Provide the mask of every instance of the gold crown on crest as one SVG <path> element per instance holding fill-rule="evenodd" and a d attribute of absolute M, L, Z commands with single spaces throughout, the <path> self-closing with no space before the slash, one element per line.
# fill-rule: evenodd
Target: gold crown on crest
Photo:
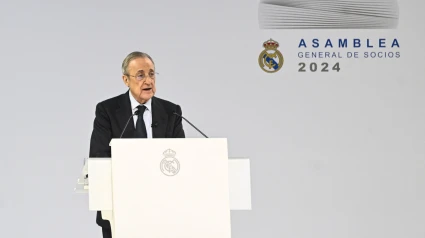
<path fill-rule="evenodd" d="M 176 154 L 176 152 L 170 149 L 167 149 L 167 150 L 163 152 L 163 155 L 167 158 L 173 158 Z"/>
<path fill-rule="evenodd" d="M 271 50 L 273 49 L 274 50 L 278 48 L 279 47 L 279 43 L 278 42 L 273 40 L 270 37 L 270 40 L 268 40 L 263 43 L 263 47 L 266 49 Z"/>

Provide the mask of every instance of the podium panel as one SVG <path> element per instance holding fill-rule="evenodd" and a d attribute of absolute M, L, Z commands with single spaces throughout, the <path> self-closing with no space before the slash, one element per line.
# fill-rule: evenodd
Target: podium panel
<path fill-rule="evenodd" d="M 164 238 L 231 238 L 228 175 L 228 155 L 226 139 L 186 139 L 120 139 L 111 142 L 112 160 L 112 197 L 115 238 L 141 237 Z"/>

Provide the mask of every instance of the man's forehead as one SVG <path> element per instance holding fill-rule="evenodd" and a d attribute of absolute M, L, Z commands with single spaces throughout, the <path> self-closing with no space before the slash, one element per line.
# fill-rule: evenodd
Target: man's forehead
<path fill-rule="evenodd" d="M 141 70 L 154 70 L 154 66 L 153 64 L 149 62 L 148 64 L 147 62 L 139 63 L 135 62 L 134 64 L 131 64 L 128 66 L 134 70 L 140 71 Z"/>
<path fill-rule="evenodd" d="M 154 71 L 155 69 L 156 68 L 152 65 L 130 65 L 129 68 L 130 70 L 135 72 L 148 71 Z"/>

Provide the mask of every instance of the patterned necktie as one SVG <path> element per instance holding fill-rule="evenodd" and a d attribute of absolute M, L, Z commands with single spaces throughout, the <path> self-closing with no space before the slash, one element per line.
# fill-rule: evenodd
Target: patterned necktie
<path fill-rule="evenodd" d="M 138 115 L 138 117 L 136 125 L 136 133 L 135 138 L 147 138 L 147 136 L 146 127 L 143 119 L 143 115 L 146 108 L 146 106 L 142 105 L 140 105 L 137 107 L 140 112 Z"/>

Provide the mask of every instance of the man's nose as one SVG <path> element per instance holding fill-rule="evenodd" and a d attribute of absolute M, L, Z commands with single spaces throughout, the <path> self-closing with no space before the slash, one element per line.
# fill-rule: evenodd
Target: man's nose
<path fill-rule="evenodd" d="M 152 84 L 152 80 L 153 81 L 150 77 L 146 77 L 146 79 L 144 83 L 149 85 Z"/>

